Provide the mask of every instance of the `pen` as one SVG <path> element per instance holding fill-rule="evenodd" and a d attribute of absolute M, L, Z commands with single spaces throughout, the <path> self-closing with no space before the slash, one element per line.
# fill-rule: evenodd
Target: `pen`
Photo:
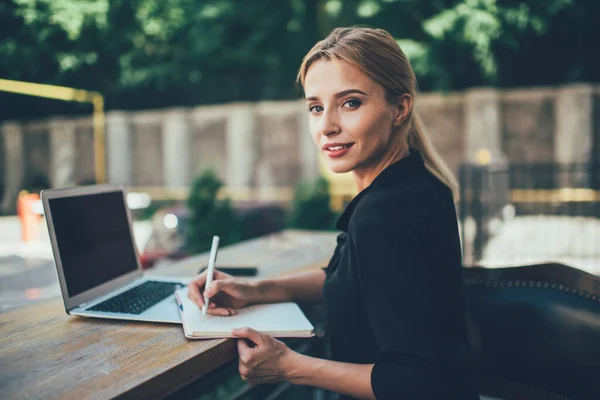
<path fill-rule="evenodd" d="M 214 268 L 216 260 L 220 237 L 218 236 L 213 236 L 213 239 L 209 258 L 209 262 L 207 270 L 207 276 L 205 284 L 205 291 L 212 282 L 214 272 Z M 209 299 L 204 295 L 204 305 L 202 309 L 202 313 L 204 316 L 209 305 Z"/>

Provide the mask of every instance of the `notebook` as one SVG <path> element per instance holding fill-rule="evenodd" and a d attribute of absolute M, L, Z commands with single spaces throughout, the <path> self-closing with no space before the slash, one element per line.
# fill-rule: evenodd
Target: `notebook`
<path fill-rule="evenodd" d="M 176 290 L 175 295 L 180 311 L 185 337 L 192 339 L 227 338 L 235 338 L 230 331 L 234 328 L 249 327 L 255 330 L 277 337 L 314 337 L 314 328 L 297 304 L 292 302 L 253 305 L 237 310 L 237 314 L 232 316 L 224 316 L 202 315 L 201 311 L 192 301 L 187 298 L 187 288 Z"/>

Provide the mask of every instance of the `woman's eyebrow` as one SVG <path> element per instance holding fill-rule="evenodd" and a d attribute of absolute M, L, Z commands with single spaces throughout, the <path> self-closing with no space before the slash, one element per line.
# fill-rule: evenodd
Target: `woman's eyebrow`
<path fill-rule="evenodd" d="M 346 96 L 346 95 L 356 93 L 368 96 L 366 93 L 358 89 L 349 89 L 337 93 L 334 95 L 336 98 L 340 98 Z M 311 97 L 306 97 L 306 101 L 318 100 L 318 96 L 309 96 Z"/>

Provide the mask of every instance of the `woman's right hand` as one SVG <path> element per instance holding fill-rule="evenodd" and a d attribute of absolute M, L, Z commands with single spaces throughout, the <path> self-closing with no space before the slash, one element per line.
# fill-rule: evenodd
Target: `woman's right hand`
<path fill-rule="evenodd" d="M 236 314 L 235 310 L 245 307 L 251 303 L 256 293 L 256 286 L 249 282 L 219 271 L 215 268 L 213 276 L 213 280 L 209 287 L 205 288 L 207 274 L 207 270 L 204 271 L 191 281 L 188 285 L 188 298 L 193 302 L 201 309 L 204 305 L 204 295 L 210 299 L 207 314 L 225 316 Z"/>

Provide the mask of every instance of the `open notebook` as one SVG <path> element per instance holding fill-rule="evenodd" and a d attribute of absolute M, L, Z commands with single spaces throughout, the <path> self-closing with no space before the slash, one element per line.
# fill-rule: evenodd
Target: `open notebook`
<path fill-rule="evenodd" d="M 185 337 L 192 339 L 225 338 L 232 338 L 231 329 L 236 328 L 247 327 L 277 337 L 310 337 L 314 335 L 314 327 L 306 317 L 297 304 L 291 302 L 254 305 L 237 310 L 237 314 L 232 316 L 221 316 L 203 315 L 199 308 L 187 298 L 187 288 L 176 290 L 175 295 L 179 306 Z"/>

